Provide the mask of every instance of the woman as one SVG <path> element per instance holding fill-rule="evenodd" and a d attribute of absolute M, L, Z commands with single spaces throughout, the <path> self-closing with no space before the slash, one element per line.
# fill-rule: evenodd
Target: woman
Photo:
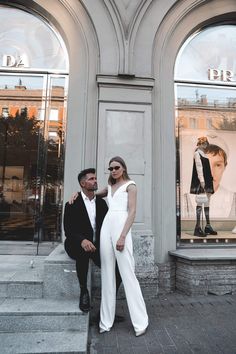
<path fill-rule="evenodd" d="M 198 236 L 203 237 L 207 235 L 217 235 L 217 232 L 213 230 L 212 226 L 210 224 L 209 208 L 210 200 L 211 195 L 214 193 L 213 181 L 213 177 L 211 171 L 210 163 L 207 154 L 209 143 L 207 137 L 199 137 L 197 144 L 197 149 L 195 150 L 193 163 L 192 178 L 191 182 L 190 193 L 198 195 L 199 194 L 206 193 L 207 197 L 207 202 L 204 203 L 204 210 L 206 221 L 206 225 L 204 231 L 202 229 L 200 225 L 200 221 L 202 210 L 202 202 L 196 198 L 196 204 L 197 202 L 196 211 L 196 224 L 194 232 L 194 236 Z"/>
<path fill-rule="evenodd" d="M 100 239 L 101 269 L 102 289 L 102 293 L 100 313 L 100 333 L 109 331 L 113 325 L 115 314 L 116 288 L 115 273 L 115 264 L 117 260 L 127 300 L 131 320 L 135 331 L 135 335 L 139 336 L 145 333 L 148 326 L 148 317 L 140 286 L 134 272 L 134 264 L 131 228 L 135 218 L 137 189 L 135 183 L 131 181 L 128 175 L 126 165 L 123 159 L 117 156 L 111 159 L 109 163 L 109 167 L 110 175 L 108 181 L 108 187 L 99 194 L 108 197 L 109 210 L 103 222 Z"/>

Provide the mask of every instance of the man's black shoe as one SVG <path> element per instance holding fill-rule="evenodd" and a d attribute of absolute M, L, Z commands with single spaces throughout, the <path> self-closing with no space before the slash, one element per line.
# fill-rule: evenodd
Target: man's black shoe
<path fill-rule="evenodd" d="M 89 294 L 87 289 L 83 290 L 81 290 L 80 299 L 79 308 L 84 312 L 88 312 L 90 309 L 90 301 Z"/>
<path fill-rule="evenodd" d="M 205 226 L 205 230 L 204 230 L 206 234 L 211 235 L 217 235 L 217 232 L 214 230 L 213 229 L 211 225 L 209 224 Z"/>
<path fill-rule="evenodd" d="M 200 226 L 197 227 L 196 225 L 194 232 L 194 236 L 202 237 L 206 237 L 206 235 L 203 231 Z"/>

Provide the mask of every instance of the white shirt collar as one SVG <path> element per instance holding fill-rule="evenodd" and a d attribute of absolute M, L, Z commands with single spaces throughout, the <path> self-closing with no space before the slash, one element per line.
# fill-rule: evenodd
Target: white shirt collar
<path fill-rule="evenodd" d="M 95 202 L 96 198 L 96 194 L 93 199 L 90 200 L 85 194 L 82 190 L 81 193 L 81 194 L 84 201 L 87 200 L 91 202 Z"/>

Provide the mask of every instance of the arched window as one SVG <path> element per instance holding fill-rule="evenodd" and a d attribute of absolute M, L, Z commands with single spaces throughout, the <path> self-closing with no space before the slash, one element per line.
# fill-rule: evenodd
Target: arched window
<path fill-rule="evenodd" d="M 64 136 L 66 120 L 67 87 L 68 75 L 68 57 L 62 40 L 52 27 L 42 19 L 28 12 L 12 7 L 0 6 L 0 19 L 1 23 L 0 34 L 0 211 L 1 225 L 0 240 L 30 241 L 37 245 L 42 241 L 60 241 L 61 215 L 64 166 Z"/>
<path fill-rule="evenodd" d="M 236 223 L 236 162 L 235 158 L 236 144 L 236 25 L 230 24 L 220 24 L 205 28 L 191 36 L 184 44 L 179 52 L 176 62 L 175 71 L 176 115 L 177 168 L 177 200 L 178 242 L 182 244 L 190 244 L 194 245 L 205 244 L 225 244 L 236 241 L 235 227 Z M 195 195 L 201 191 L 197 189 L 200 180 L 205 183 L 205 190 L 208 194 L 208 203 L 202 204 L 199 197 Z M 200 144 L 200 137 L 205 137 L 210 145 L 206 149 Z M 212 191 L 208 186 L 207 178 L 212 180 Z M 198 160 L 199 150 L 195 153 L 197 148 L 200 148 L 200 160 Z M 207 173 L 204 163 L 210 166 Z M 192 188 L 194 183 L 196 189 Z M 209 227 L 209 223 L 213 230 Z"/>

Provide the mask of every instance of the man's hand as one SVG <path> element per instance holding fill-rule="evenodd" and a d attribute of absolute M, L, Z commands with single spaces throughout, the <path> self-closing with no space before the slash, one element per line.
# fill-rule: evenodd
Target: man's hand
<path fill-rule="evenodd" d="M 96 250 L 96 248 L 92 242 L 86 239 L 84 239 L 81 243 L 81 247 L 83 248 L 85 252 L 95 252 Z"/>
<path fill-rule="evenodd" d="M 78 192 L 73 195 L 71 197 L 69 201 L 69 204 L 73 204 L 76 199 L 78 196 Z"/>

